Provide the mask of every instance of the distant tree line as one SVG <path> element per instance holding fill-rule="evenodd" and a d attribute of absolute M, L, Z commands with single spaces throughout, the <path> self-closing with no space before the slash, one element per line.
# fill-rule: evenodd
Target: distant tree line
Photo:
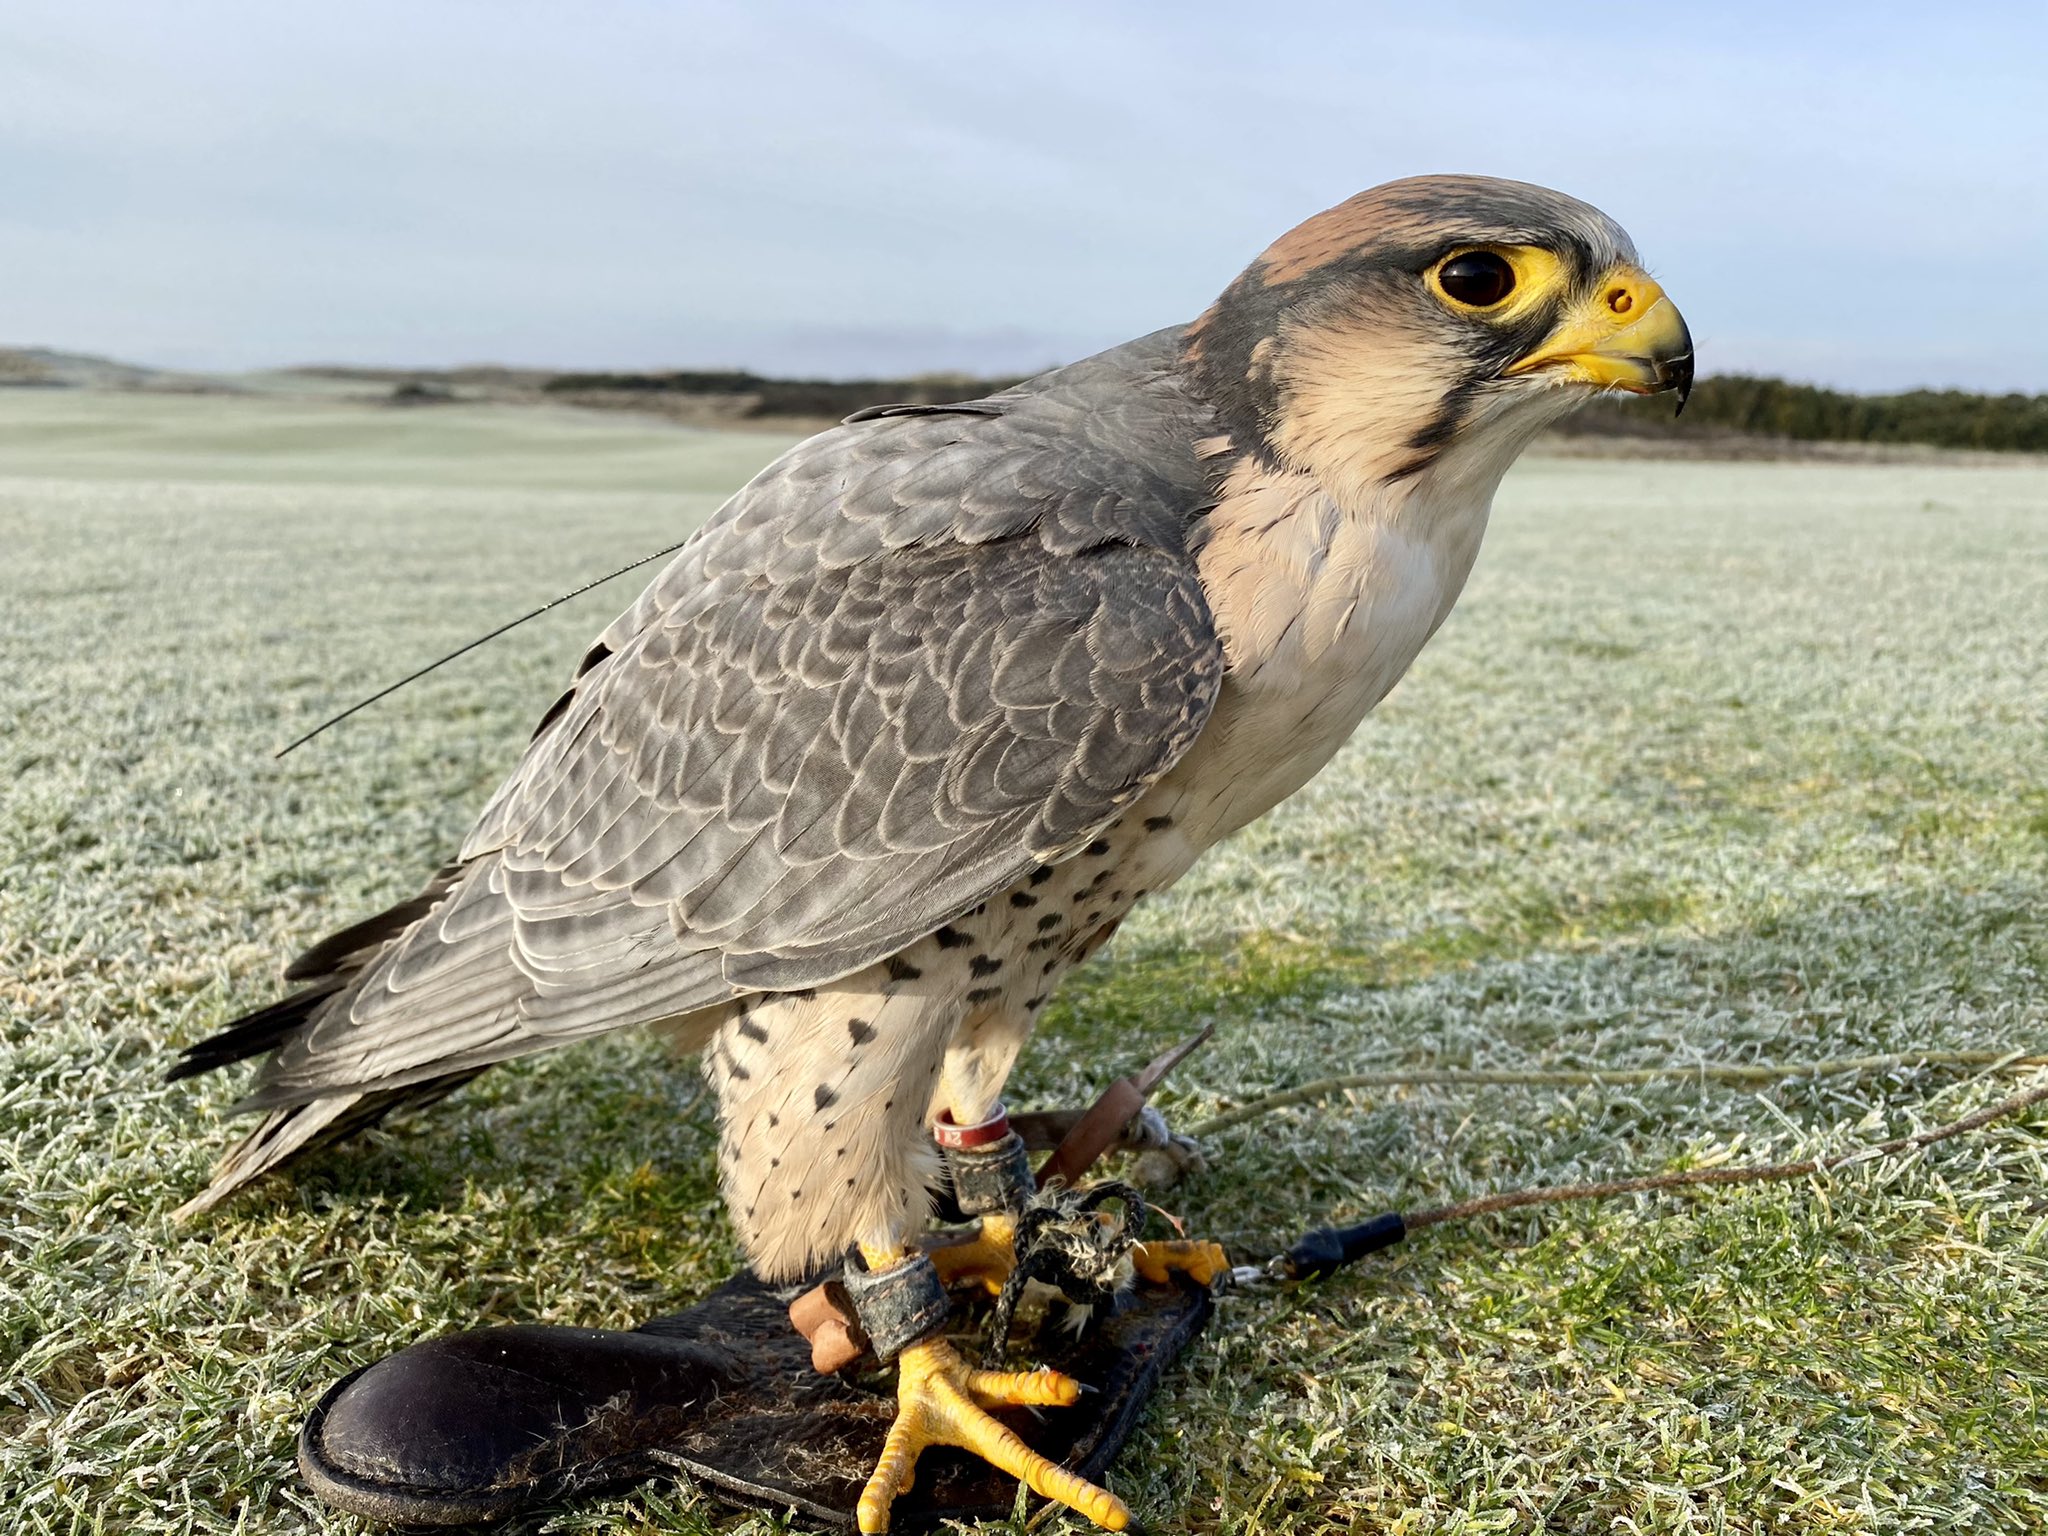
<path fill-rule="evenodd" d="M 1810 441 L 1841 441 L 2048 452 L 2048 395 L 1987 395 L 1951 390 L 1864 396 L 1762 376 L 1728 375 L 1701 379 L 1682 418 L 1673 420 L 1667 396 L 1650 402 L 1606 398 L 1565 421 L 1560 430 L 1575 434 L 1649 437 L 1743 435 Z M 562 395 L 664 394 L 745 399 L 744 416 L 834 418 L 881 403 L 941 403 L 984 395 L 1011 386 L 1015 378 L 984 379 L 952 374 L 865 380 L 778 379 L 738 369 L 650 373 L 595 372 L 555 374 L 542 387 Z"/>
<path fill-rule="evenodd" d="M 1560 429 L 1570 433 L 1641 436 L 1708 436 L 1728 433 L 1802 440 L 1928 445 L 1971 449 L 2048 451 L 2048 395 L 1986 395 L 1954 390 L 1859 395 L 1767 377 L 1728 375 L 1700 380 L 1682 417 L 1673 419 L 1667 399 L 1635 401 L 1616 398 L 1599 401 L 1566 421 Z"/>
<path fill-rule="evenodd" d="M 1009 387 L 1016 378 L 982 379 L 964 375 L 936 374 L 903 379 L 826 380 L 773 378 L 739 370 L 644 373 L 570 373 L 553 376 L 543 387 L 549 393 L 565 395 L 669 394 L 690 396 L 743 397 L 748 403 L 742 415 L 767 417 L 837 418 L 872 405 L 891 403 L 936 404 L 974 398 Z"/>

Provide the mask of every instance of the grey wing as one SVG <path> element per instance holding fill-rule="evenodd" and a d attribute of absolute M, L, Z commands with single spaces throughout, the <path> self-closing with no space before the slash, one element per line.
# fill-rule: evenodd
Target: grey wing
<path fill-rule="evenodd" d="M 811 986 L 869 965 L 1097 835 L 1187 750 L 1207 719 L 1223 674 L 1222 655 L 1186 542 L 1205 495 L 1191 449 L 1200 425 L 1166 374 L 1095 362 L 964 411 L 882 413 L 801 445 L 737 496 L 607 632 L 467 841 L 453 891 L 270 1059 L 248 1107 L 286 1106 L 338 1091 L 422 1082 L 602 1030 L 684 1014 L 750 991 Z"/>

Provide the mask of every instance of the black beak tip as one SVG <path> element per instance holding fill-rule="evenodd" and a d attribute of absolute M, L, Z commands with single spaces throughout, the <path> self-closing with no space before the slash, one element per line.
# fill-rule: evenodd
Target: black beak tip
<path fill-rule="evenodd" d="M 1681 415 L 1689 399 L 1694 384 L 1694 356 L 1688 351 L 1667 365 L 1665 387 L 1675 392 L 1677 399 L 1674 417 Z"/>

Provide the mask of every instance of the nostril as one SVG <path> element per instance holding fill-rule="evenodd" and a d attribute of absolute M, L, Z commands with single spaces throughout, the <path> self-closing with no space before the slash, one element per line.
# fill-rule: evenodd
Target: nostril
<path fill-rule="evenodd" d="M 1632 293 L 1625 287 L 1616 287 L 1607 294 L 1607 304 L 1615 314 L 1626 314 L 1632 309 L 1634 301 Z"/>

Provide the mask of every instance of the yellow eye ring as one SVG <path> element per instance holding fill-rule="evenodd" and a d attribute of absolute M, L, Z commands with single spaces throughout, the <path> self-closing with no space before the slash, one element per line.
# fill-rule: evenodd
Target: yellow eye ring
<path fill-rule="evenodd" d="M 1434 285 L 1444 297 L 1461 307 L 1474 310 L 1494 309 L 1511 297 L 1517 285 L 1518 275 L 1512 262 L 1496 251 L 1476 249 L 1456 253 L 1440 262 L 1433 271 Z"/>
<path fill-rule="evenodd" d="M 1545 247 L 1518 245 L 1470 245 L 1453 250 L 1424 272 L 1426 285 L 1438 301 L 1457 314 L 1490 320 L 1522 314 L 1569 287 L 1572 271 L 1563 257 Z"/>

